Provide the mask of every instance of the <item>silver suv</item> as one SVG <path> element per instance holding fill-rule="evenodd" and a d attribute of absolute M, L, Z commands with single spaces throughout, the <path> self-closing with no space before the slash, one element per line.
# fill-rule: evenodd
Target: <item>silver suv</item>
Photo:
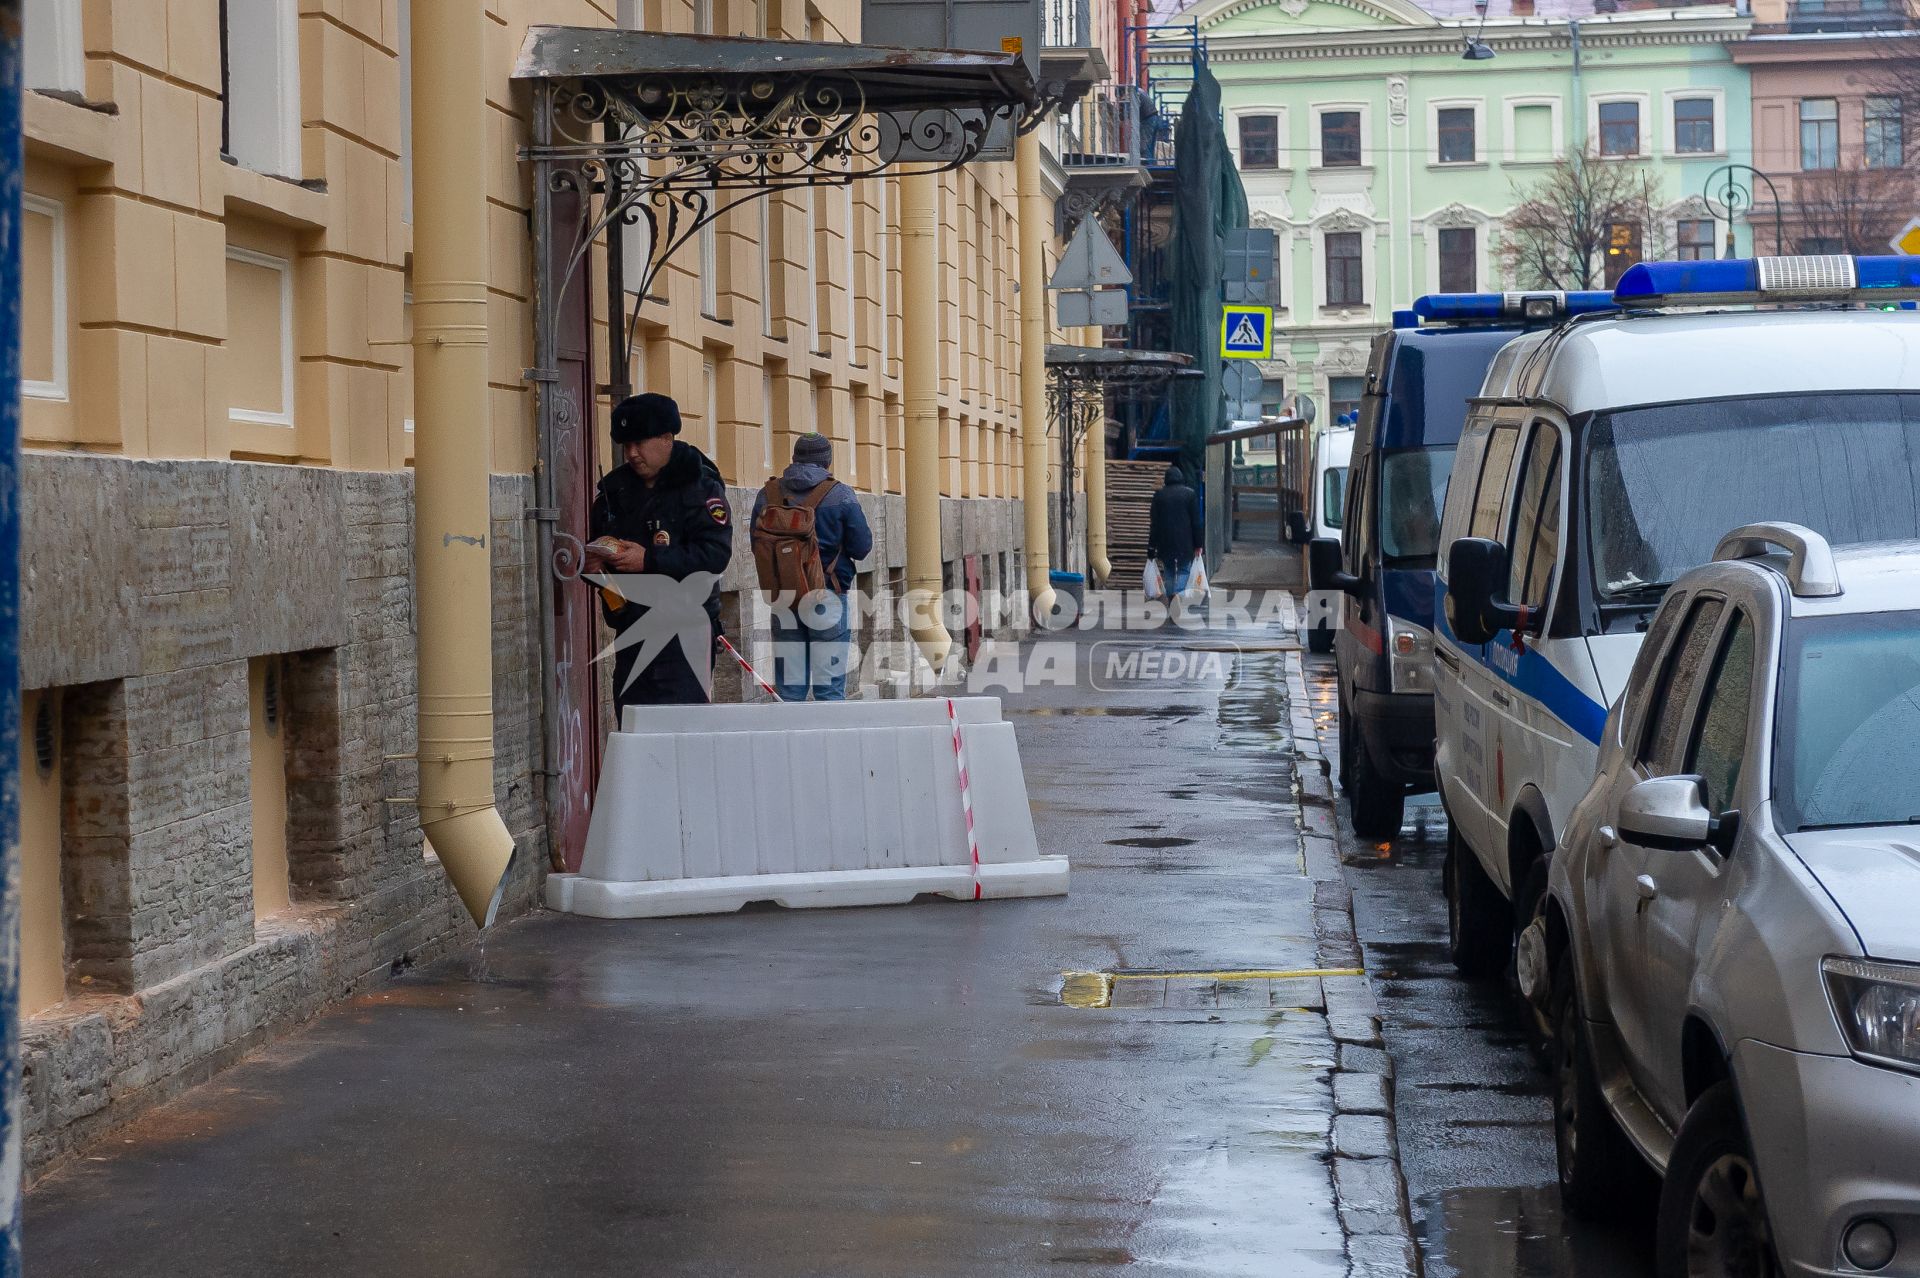
<path fill-rule="evenodd" d="M 1602 734 L 1598 777 L 1574 811 L 1549 877 L 1549 904 L 1521 936 L 1516 963 L 1523 992 L 1553 1024 L 1560 1187 L 1570 1209 L 1589 1214 L 1607 1209 L 1637 1157 L 1663 1175 L 1656 1239 L 1662 1276 L 1920 1274 L 1920 542 L 1883 543 L 1834 552 L 1816 532 L 1790 524 L 1760 524 L 1729 533 L 1710 564 L 1682 575 L 1665 598 Z"/>

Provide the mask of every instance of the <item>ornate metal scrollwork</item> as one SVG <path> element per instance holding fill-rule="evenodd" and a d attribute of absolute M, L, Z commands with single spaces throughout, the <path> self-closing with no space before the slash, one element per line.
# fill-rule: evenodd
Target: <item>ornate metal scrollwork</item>
<path fill-rule="evenodd" d="M 562 296 L 597 241 L 619 226 L 646 224 L 648 252 L 639 279 L 624 282 L 637 299 L 646 297 L 671 255 L 730 209 L 780 190 L 819 185 L 840 185 L 884 175 L 906 161 L 929 173 L 955 169 L 979 155 L 995 122 L 1020 110 L 1018 106 L 871 111 L 861 86 L 823 78 L 766 76 L 737 80 L 664 74 L 555 81 L 548 137 L 522 152 L 553 191 L 575 190 L 584 197 L 565 272 L 551 296 Z"/>

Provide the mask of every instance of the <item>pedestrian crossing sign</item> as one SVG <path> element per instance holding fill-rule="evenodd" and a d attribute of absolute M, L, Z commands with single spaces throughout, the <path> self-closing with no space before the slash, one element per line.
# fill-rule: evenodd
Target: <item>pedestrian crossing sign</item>
<path fill-rule="evenodd" d="M 1254 359 L 1272 358 L 1272 309 L 1268 307 L 1237 305 L 1228 305 L 1223 308 L 1220 354 L 1223 358 Z"/>

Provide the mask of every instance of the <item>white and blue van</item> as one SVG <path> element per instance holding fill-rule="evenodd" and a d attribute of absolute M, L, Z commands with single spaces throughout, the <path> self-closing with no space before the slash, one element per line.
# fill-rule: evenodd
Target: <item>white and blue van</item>
<path fill-rule="evenodd" d="M 1624 688 L 1646 629 L 1667 587 L 1682 573 L 1709 560 L 1727 530 L 1766 521 L 1802 523 L 1836 545 L 1920 537 L 1920 314 L 1899 306 L 1920 295 L 1920 259 L 1831 257 L 1636 264 L 1614 293 L 1621 313 L 1588 316 L 1512 340 L 1496 355 L 1462 433 L 1441 522 L 1433 684 L 1437 774 L 1451 830 L 1445 873 L 1452 958 L 1466 974 L 1504 971 L 1515 935 L 1544 897 L 1546 863 L 1570 812 L 1592 782 L 1606 709 Z"/>

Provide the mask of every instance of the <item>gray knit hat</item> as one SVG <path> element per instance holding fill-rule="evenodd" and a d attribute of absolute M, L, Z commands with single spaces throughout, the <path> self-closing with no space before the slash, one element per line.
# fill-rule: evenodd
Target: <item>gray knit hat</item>
<path fill-rule="evenodd" d="M 819 432 L 810 432 L 797 437 L 793 450 L 793 462 L 797 464 L 813 464 L 830 470 L 832 462 L 832 443 L 829 438 Z"/>

